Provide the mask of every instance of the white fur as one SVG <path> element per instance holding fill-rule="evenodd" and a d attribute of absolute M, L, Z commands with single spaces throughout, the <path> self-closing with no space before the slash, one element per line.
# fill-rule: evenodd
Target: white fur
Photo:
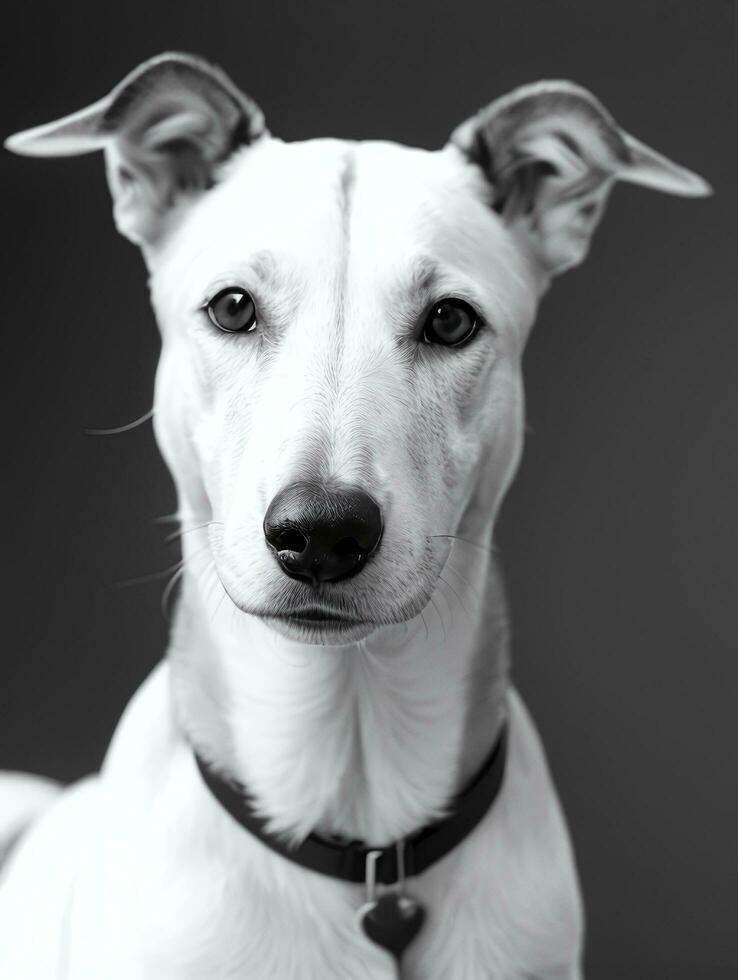
<path fill-rule="evenodd" d="M 20 836 L 38 815 L 46 809 L 60 791 L 60 785 L 45 778 L 16 772 L 0 771 L 0 864 Z"/>
<path fill-rule="evenodd" d="M 491 209 L 489 182 L 459 147 L 474 133 L 462 126 L 458 142 L 435 154 L 390 144 L 319 140 L 289 145 L 264 136 L 222 166 L 212 190 L 187 193 L 165 214 L 170 177 L 154 145 L 158 196 L 136 183 L 146 171 L 126 164 L 133 136 L 107 146 L 108 166 L 117 211 L 143 243 L 163 343 L 153 412 L 157 439 L 176 483 L 184 526 L 182 591 L 168 657 L 132 700 L 114 736 L 102 773 L 64 793 L 15 849 L 0 887 L 0 975 L 41 980 L 180 980 L 236 976 L 258 980 L 379 980 L 396 976 L 395 963 L 356 928 L 364 889 L 309 872 L 272 853 L 235 823 L 208 794 L 194 765 L 191 744 L 223 770 L 247 783 L 274 831 L 295 842 L 313 830 L 384 845 L 432 821 L 480 766 L 505 722 L 510 732 L 508 767 L 500 796 L 480 824 L 456 849 L 409 884 L 428 909 L 429 921 L 403 960 L 403 980 L 574 980 L 580 972 L 582 913 L 571 847 L 537 734 L 509 680 L 504 595 L 488 546 L 498 507 L 517 466 L 523 440 L 522 349 L 550 274 L 532 243 L 537 225 L 524 210 L 511 225 Z M 263 543 L 262 520 L 274 493 L 298 478 L 359 484 L 380 504 L 385 525 L 381 547 L 358 576 L 322 588 L 321 602 L 340 602 L 360 623 L 349 631 L 312 633 L 269 618 L 269 612 L 307 602 L 311 587 L 286 578 Z M 474 305 L 486 323 L 472 344 L 453 352 L 418 343 L 418 325 L 433 300 L 458 296 Z M 259 320 L 254 334 L 227 336 L 216 330 L 200 308 L 226 285 L 241 286 L 255 297 Z M 87 113 L 15 138 L 15 149 L 39 153 L 99 138 L 94 119 L 111 104 L 111 96 Z M 591 231 L 600 211 L 583 210 L 551 185 L 557 221 L 541 222 L 548 252 L 565 254 L 555 239 L 565 211 Z M 579 262 L 588 244 L 574 227 Z M 649 179 L 658 181 L 659 160 L 651 155 Z"/>
<path fill-rule="evenodd" d="M 272 855 L 223 814 L 202 787 L 182 732 L 223 767 L 247 780 L 276 829 L 295 839 L 315 828 L 381 843 L 405 835 L 442 813 L 446 801 L 478 767 L 509 711 L 513 730 L 506 788 L 488 819 L 461 847 L 412 884 L 429 906 L 431 921 L 406 957 L 406 977 L 551 975 L 553 968 L 575 969 L 580 945 L 580 908 L 568 843 L 538 744 L 518 702 L 507 691 L 502 600 L 486 548 L 438 536 L 454 533 L 482 479 L 487 507 L 469 532 L 488 542 L 495 507 L 514 471 L 523 435 L 519 357 L 533 313 L 534 279 L 497 219 L 476 203 L 478 177 L 455 150 L 432 154 L 381 144 L 349 146 L 331 140 L 289 147 L 274 140 L 232 162 L 224 182 L 190 211 L 159 253 L 151 257 L 152 293 L 164 337 L 155 404 L 156 433 L 178 485 L 183 512 L 224 522 L 183 536 L 187 568 L 168 669 L 149 682 L 120 725 L 100 780 L 48 816 L 19 849 L 0 899 L 9 948 L 32 976 L 41 929 L 57 936 L 73 977 L 303 977 L 392 977 L 391 959 L 361 936 L 354 921 L 363 890 L 310 874 Z M 357 609 L 390 623 L 349 644 L 322 647 L 281 636 L 222 596 L 221 577 L 238 605 L 264 604 L 284 578 L 261 543 L 261 521 L 270 497 L 302 466 L 316 461 L 328 474 L 368 486 L 385 512 L 385 535 L 378 558 L 346 590 Z M 433 261 L 439 268 L 435 292 L 472 295 L 493 327 L 467 358 L 412 360 L 392 343 L 401 317 L 411 320 L 423 309 L 417 283 Z M 194 315 L 217 282 L 240 281 L 255 294 L 272 271 L 270 327 L 285 334 L 270 363 L 242 338 L 221 337 Z M 65 880 L 48 900 L 48 920 L 25 921 L 22 894 L 38 880 L 34 863 L 66 836 L 65 864 L 78 852 L 72 900 Z M 477 658 L 487 643 L 483 713 L 472 731 L 466 730 Z M 338 197 L 348 155 L 355 170 L 349 229 Z M 338 302 L 347 324 L 337 359 Z M 305 444 L 313 446 L 313 459 L 300 463 Z"/>

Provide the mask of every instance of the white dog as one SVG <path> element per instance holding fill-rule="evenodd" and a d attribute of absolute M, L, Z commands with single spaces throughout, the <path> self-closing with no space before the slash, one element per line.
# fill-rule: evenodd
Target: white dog
<path fill-rule="evenodd" d="M 0 975 L 5 978 L 339 980 L 532 980 L 579 977 L 583 926 L 575 867 L 562 815 L 534 726 L 509 682 L 504 596 L 490 548 L 495 516 L 518 463 L 523 439 L 521 354 L 540 299 L 555 275 L 583 261 L 612 186 L 618 179 L 689 197 L 708 193 L 706 183 L 626 134 L 590 93 L 568 82 L 543 82 L 514 91 L 463 123 L 440 152 L 327 138 L 289 145 L 268 135 L 260 110 L 219 71 L 194 57 L 168 54 L 144 63 L 99 102 L 67 118 L 14 136 L 8 148 L 27 155 L 58 156 L 104 149 L 116 224 L 143 251 L 163 341 L 153 409 L 156 436 L 177 488 L 184 531 L 181 595 L 168 656 L 133 699 L 116 732 L 101 773 L 55 795 L 16 776 L 4 783 L 6 838 L 33 822 L 7 860 L 0 890 Z"/>

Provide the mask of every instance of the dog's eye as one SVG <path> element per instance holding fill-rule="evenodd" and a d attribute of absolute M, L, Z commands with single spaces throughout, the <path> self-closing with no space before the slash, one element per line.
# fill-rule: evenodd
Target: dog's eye
<path fill-rule="evenodd" d="M 423 330 L 422 338 L 424 342 L 451 347 L 459 347 L 469 342 L 478 332 L 480 325 L 479 316 L 469 304 L 459 299 L 449 298 L 436 303 L 430 311 L 426 319 Z"/>
<path fill-rule="evenodd" d="M 256 327 L 256 313 L 254 301 L 246 291 L 238 287 L 229 287 L 220 291 L 207 305 L 206 309 L 211 322 L 221 330 L 229 333 L 242 332 L 250 332 Z"/>

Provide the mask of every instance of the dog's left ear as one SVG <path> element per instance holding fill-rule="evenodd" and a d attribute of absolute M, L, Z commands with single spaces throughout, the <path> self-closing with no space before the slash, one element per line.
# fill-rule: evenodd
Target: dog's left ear
<path fill-rule="evenodd" d="M 590 92 L 567 81 L 547 81 L 525 86 L 496 101 L 459 126 L 450 140 L 473 162 L 482 168 L 491 185 L 492 205 L 538 259 L 546 275 L 553 276 L 582 262 L 589 248 L 591 237 L 604 211 L 606 199 L 617 179 L 681 196 L 696 197 L 711 193 L 709 185 L 698 175 L 674 163 L 623 131 Z"/>
<path fill-rule="evenodd" d="M 173 205 L 186 195 L 197 194 L 211 186 L 216 168 L 239 146 L 249 144 L 267 133 L 260 108 L 237 88 L 220 69 L 190 55 L 168 53 L 149 60 L 130 73 L 105 98 L 70 116 L 14 135 L 4 145 L 15 153 L 32 156 L 69 156 L 104 149 L 107 173 L 114 204 L 114 216 L 119 232 L 144 247 L 155 243 L 165 227 L 165 220 Z"/>

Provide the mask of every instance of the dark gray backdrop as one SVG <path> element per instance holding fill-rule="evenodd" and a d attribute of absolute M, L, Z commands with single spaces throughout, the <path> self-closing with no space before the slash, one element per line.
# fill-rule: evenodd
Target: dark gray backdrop
<path fill-rule="evenodd" d="M 265 108 L 271 130 L 289 140 L 318 135 L 387 138 L 434 148 L 476 107 L 517 84 L 543 77 L 569 77 L 592 88 L 630 131 L 709 178 L 718 193 L 709 201 L 691 202 L 625 187 L 616 190 L 588 263 L 559 281 L 544 303 L 526 358 L 529 429 L 523 466 L 502 514 L 498 540 L 507 570 L 513 610 L 515 675 L 542 732 L 574 836 L 588 909 L 588 971 L 591 978 L 725 978 L 738 975 L 736 887 L 738 883 L 735 704 L 738 674 L 736 619 L 738 346 L 734 288 L 736 176 L 732 4 L 718 0 L 575 3 L 553 0 L 377 3 L 373 2 L 106 4 L 16 5 L 3 15 L 2 86 L 6 133 L 54 118 L 100 97 L 141 59 L 168 48 L 198 51 L 221 63 Z M 114 437 L 89 437 L 84 428 L 122 425 L 148 410 L 158 345 L 138 252 L 114 234 L 100 159 L 28 161 L 2 157 L 4 225 L 3 346 L 6 640 L 0 674 L 0 765 L 37 770 L 70 780 L 98 766 L 119 711 L 165 647 L 167 627 L 158 607 L 163 581 L 121 588 L 116 583 L 164 568 L 178 557 L 152 518 L 174 510 L 173 494 L 148 426 Z"/>

